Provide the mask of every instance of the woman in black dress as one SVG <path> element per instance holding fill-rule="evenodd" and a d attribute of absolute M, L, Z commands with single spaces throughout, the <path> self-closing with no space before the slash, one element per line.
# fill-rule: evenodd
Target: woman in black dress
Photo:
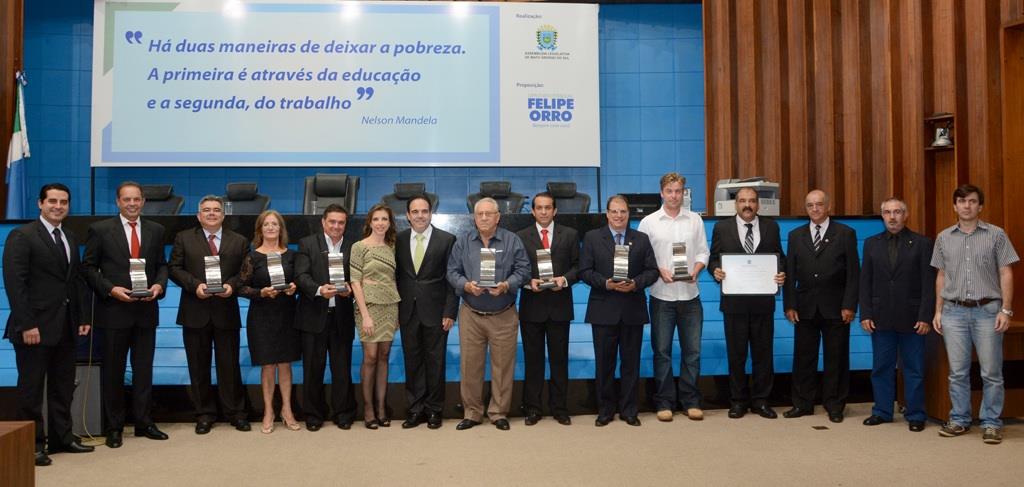
<path fill-rule="evenodd" d="M 287 428 L 291 430 L 300 430 L 300 425 L 295 419 L 291 405 L 292 372 L 290 363 L 299 359 L 301 353 L 299 332 L 293 328 L 296 302 L 295 293 L 293 255 L 287 248 L 287 233 L 282 216 L 274 210 L 268 210 L 260 214 L 256 222 L 252 249 L 245 259 L 241 273 L 242 285 L 239 295 L 250 299 L 247 321 L 247 336 L 252 365 L 261 365 L 261 382 L 264 404 L 264 413 L 261 431 L 267 435 L 273 431 L 275 418 L 273 404 L 275 389 L 275 376 L 280 385 L 282 401 L 281 416 Z M 286 288 L 278 291 L 272 286 L 268 269 L 268 254 L 280 253 Z"/>

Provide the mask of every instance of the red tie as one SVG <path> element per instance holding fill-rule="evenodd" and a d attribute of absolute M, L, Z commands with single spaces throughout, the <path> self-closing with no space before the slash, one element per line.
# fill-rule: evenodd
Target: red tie
<path fill-rule="evenodd" d="M 130 252 L 132 258 L 140 258 L 140 243 L 138 234 L 136 230 L 137 222 L 128 222 L 131 227 L 131 231 Z"/>
<path fill-rule="evenodd" d="M 550 245 L 548 237 L 548 230 L 546 229 L 541 229 L 542 239 L 541 238 L 542 247 L 545 249 L 549 249 Z"/>
<path fill-rule="evenodd" d="M 218 250 L 215 242 L 216 236 L 217 235 L 211 234 L 208 241 L 210 250 L 212 256 L 217 256 L 218 254 Z"/>

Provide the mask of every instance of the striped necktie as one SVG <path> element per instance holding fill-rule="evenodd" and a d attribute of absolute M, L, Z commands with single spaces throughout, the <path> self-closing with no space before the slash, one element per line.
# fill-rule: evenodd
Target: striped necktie
<path fill-rule="evenodd" d="M 815 225 L 815 235 L 813 240 L 813 244 L 815 252 L 820 251 L 821 247 L 821 225 Z"/>
<path fill-rule="evenodd" d="M 754 240 L 752 228 L 754 224 L 748 223 L 745 224 L 746 229 L 746 233 L 744 241 L 744 248 L 747 254 L 754 254 Z"/>

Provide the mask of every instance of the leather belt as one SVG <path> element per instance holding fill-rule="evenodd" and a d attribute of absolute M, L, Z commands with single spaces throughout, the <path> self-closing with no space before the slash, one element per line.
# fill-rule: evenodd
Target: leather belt
<path fill-rule="evenodd" d="M 977 300 L 947 300 L 948 302 L 957 306 L 969 308 L 974 308 L 983 306 L 992 302 L 997 301 L 997 299 L 991 298 L 984 298 Z"/>
<path fill-rule="evenodd" d="M 466 308 L 473 313 L 480 316 L 493 316 L 501 314 L 505 312 L 513 306 L 513 304 L 509 304 L 509 305 L 502 309 L 497 311 L 480 311 L 473 308 L 466 304 Z"/>

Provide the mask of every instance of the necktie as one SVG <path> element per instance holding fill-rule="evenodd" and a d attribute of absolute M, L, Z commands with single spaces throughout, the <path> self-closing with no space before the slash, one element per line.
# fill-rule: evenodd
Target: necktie
<path fill-rule="evenodd" d="M 140 258 L 140 242 L 136 227 L 139 222 L 128 222 L 131 228 L 131 232 L 130 249 L 131 258 Z"/>
<path fill-rule="evenodd" d="M 616 233 L 615 236 L 616 244 L 618 245 L 622 245 L 623 243 L 623 234 L 621 233 Z"/>
<path fill-rule="evenodd" d="M 744 241 L 744 248 L 747 253 L 750 254 L 754 253 L 754 239 L 752 230 L 753 224 L 749 223 L 746 223 L 746 233 Z"/>
<path fill-rule="evenodd" d="M 62 257 L 62 264 L 69 264 L 69 257 L 63 241 L 61 237 L 61 232 L 59 228 L 55 228 L 53 231 L 53 235 L 57 246 Z"/>
<path fill-rule="evenodd" d="M 413 261 L 414 267 L 414 271 L 418 273 L 424 257 L 425 248 L 424 247 L 424 235 L 420 234 L 416 234 L 415 237 L 416 241 L 416 245 L 414 249 Z"/>
<path fill-rule="evenodd" d="M 819 224 L 814 226 L 816 227 L 815 235 L 813 240 L 813 244 L 815 252 L 820 251 L 821 245 L 821 225 Z"/>
<path fill-rule="evenodd" d="M 889 238 L 888 253 L 890 268 L 894 269 L 896 265 L 898 254 L 898 235 L 889 233 Z"/>
<path fill-rule="evenodd" d="M 216 256 L 218 255 L 218 251 L 217 246 L 215 241 L 216 237 L 216 235 L 212 234 L 209 237 L 208 242 L 210 251 L 212 256 Z"/>
<path fill-rule="evenodd" d="M 546 229 L 542 229 L 541 231 L 542 237 L 541 241 L 543 249 L 549 249 L 550 245 L 548 237 L 548 230 Z"/>

